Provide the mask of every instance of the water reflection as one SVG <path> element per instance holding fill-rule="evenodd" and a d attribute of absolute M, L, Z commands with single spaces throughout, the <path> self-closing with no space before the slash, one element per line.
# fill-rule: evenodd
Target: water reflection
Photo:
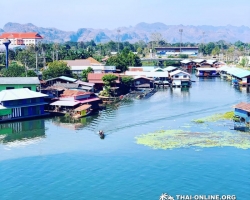
<path fill-rule="evenodd" d="M 90 116 L 77 119 L 72 118 L 72 117 L 63 116 L 57 117 L 52 118 L 52 123 L 57 126 L 70 129 L 75 130 L 81 129 L 85 127 L 93 121 L 93 119 L 99 114 L 95 114 Z"/>
<path fill-rule="evenodd" d="M 7 143 L 11 142 L 24 140 L 37 138 L 41 138 L 45 137 L 45 123 L 44 119 L 40 119 L 38 120 L 34 120 L 18 122 L 8 123 L 0 124 L 0 142 L 3 143 Z"/>
<path fill-rule="evenodd" d="M 170 92 L 171 92 L 172 95 L 175 95 L 181 97 L 186 97 L 190 96 L 190 89 L 192 88 L 187 88 L 184 87 L 180 88 L 171 88 Z"/>

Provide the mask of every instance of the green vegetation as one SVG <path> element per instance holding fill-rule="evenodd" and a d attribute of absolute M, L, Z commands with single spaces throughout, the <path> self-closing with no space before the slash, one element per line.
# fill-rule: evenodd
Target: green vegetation
<path fill-rule="evenodd" d="M 26 70 L 25 67 L 16 63 L 11 63 L 8 68 L 8 71 L 6 68 L 2 68 L 0 72 L 0 76 L 5 77 L 37 77 L 36 73 L 32 70 Z"/>
<path fill-rule="evenodd" d="M 105 90 L 101 91 L 101 96 L 103 96 L 110 97 L 111 93 L 111 87 L 115 82 L 116 79 L 117 81 L 118 77 L 116 75 L 112 74 L 107 74 L 103 76 L 102 79 L 104 83 L 104 89 Z"/>
<path fill-rule="evenodd" d="M 82 80 L 84 81 L 88 81 L 88 80 L 87 77 L 88 79 L 88 74 L 91 73 L 95 72 L 94 71 L 91 67 L 86 68 L 88 69 L 82 71 Z"/>
<path fill-rule="evenodd" d="M 142 66 L 142 64 L 140 58 L 135 54 L 127 48 L 126 48 L 121 51 L 123 52 L 116 54 L 118 55 L 112 56 L 107 60 L 106 65 L 109 66 L 116 66 L 117 69 L 121 70 L 122 73 L 128 69 L 128 66 Z"/>
<path fill-rule="evenodd" d="M 217 114 L 214 114 L 214 115 L 199 119 L 192 120 L 194 121 L 192 122 L 198 123 L 213 122 L 215 122 L 221 120 L 232 120 L 234 116 L 234 112 L 232 111 L 229 112 Z"/>
<path fill-rule="evenodd" d="M 72 73 L 69 67 L 68 67 L 66 62 L 60 61 L 53 61 L 55 62 L 48 63 L 48 65 L 47 69 L 43 70 L 42 75 L 43 75 L 43 79 L 45 80 L 58 77 L 61 76 L 73 77 Z"/>
<path fill-rule="evenodd" d="M 141 144 L 156 149 L 171 149 L 178 148 L 199 147 L 203 148 L 216 147 L 234 147 L 244 149 L 250 149 L 250 135 L 246 133 L 238 132 L 239 133 L 223 132 L 213 132 L 205 133 L 193 132 L 189 132 L 181 130 L 162 130 L 154 133 L 144 134 L 136 137 L 137 144 Z"/>

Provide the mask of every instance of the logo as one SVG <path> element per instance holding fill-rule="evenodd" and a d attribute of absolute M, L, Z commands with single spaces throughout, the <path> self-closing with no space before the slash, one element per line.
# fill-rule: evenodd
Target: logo
<path fill-rule="evenodd" d="M 166 193 L 164 193 L 160 196 L 159 200 L 174 200 L 174 198 Z"/>

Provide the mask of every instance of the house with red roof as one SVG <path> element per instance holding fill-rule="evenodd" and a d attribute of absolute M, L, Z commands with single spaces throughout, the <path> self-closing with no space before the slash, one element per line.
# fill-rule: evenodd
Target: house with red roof
<path fill-rule="evenodd" d="M 42 41 L 43 39 L 43 38 L 39 33 L 33 32 L 20 33 L 16 32 L 12 32 L 10 33 L 4 33 L 0 35 L 0 45 L 2 45 L 4 40 L 5 39 L 9 39 L 11 42 L 10 46 L 11 45 L 35 45 Z"/>

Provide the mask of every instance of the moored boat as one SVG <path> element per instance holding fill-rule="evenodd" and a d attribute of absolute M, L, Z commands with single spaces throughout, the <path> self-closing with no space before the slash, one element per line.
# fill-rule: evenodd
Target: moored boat
<path fill-rule="evenodd" d="M 75 118 L 79 118 L 87 116 L 91 114 L 92 112 L 91 105 L 85 104 L 83 105 L 82 105 L 78 107 L 75 109 L 74 109 L 73 113 L 73 117 Z"/>

